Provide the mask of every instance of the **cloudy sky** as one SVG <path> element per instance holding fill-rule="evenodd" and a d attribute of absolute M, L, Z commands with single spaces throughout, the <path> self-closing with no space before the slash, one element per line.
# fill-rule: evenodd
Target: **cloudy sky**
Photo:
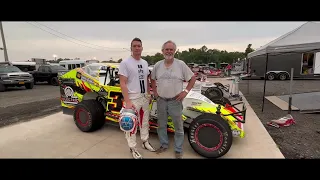
<path fill-rule="evenodd" d="M 33 58 L 53 59 L 54 54 L 62 58 L 73 58 L 78 57 L 82 59 L 91 59 L 108 60 L 112 58 L 115 60 L 129 56 L 130 41 L 135 37 L 142 38 L 144 49 L 143 55 L 151 55 L 159 52 L 163 43 L 168 40 L 172 40 L 177 43 L 178 49 L 183 50 L 190 48 L 199 48 L 204 45 L 210 48 L 231 51 L 244 51 L 247 45 L 251 43 L 253 48 L 257 48 L 286 33 L 296 28 L 306 22 L 3 22 L 4 33 L 10 61 L 24 61 Z M 0 61 L 4 61 L 4 54 L 0 49 Z M 1 37 L 0 39 L 0 47 L 2 47 Z"/>

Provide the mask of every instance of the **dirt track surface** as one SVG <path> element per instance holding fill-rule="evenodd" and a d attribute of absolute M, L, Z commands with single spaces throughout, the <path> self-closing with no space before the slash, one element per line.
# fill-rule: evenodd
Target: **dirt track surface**
<path fill-rule="evenodd" d="M 240 90 L 244 95 L 259 118 L 271 136 L 279 147 L 286 159 L 305 158 L 320 158 L 320 114 L 302 114 L 298 111 L 293 111 L 292 114 L 297 124 L 292 126 L 280 128 L 279 129 L 265 125 L 267 122 L 273 119 L 277 119 L 286 115 L 287 115 L 287 111 L 282 110 L 266 99 L 265 100 L 264 112 L 261 111 L 262 106 L 263 88 L 264 84 L 263 80 L 243 80 L 239 86 Z M 320 80 L 314 81 L 316 80 L 295 80 L 293 87 L 293 93 L 313 92 L 320 91 Z M 289 81 L 267 81 L 266 92 L 266 96 L 276 95 L 282 95 L 289 94 Z"/>
<path fill-rule="evenodd" d="M 10 125 L 14 123 L 27 121 L 32 119 L 57 112 L 61 110 L 60 106 L 60 102 L 58 98 L 59 96 L 59 88 L 56 86 L 47 85 L 35 85 L 33 89 L 27 91 L 24 87 L 20 88 L 12 88 L 5 92 L 0 92 L 0 127 Z"/>

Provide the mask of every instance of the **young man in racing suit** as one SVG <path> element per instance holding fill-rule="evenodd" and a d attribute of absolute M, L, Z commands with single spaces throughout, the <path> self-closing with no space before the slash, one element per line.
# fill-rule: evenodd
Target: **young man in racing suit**
<path fill-rule="evenodd" d="M 150 91 L 150 87 L 148 79 L 149 73 L 148 65 L 147 61 L 141 59 L 141 54 L 143 49 L 142 45 L 142 41 L 138 38 L 134 38 L 131 43 L 131 49 L 132 55 L 128 58 L 123 60 L 120 64 L 118 73 L 120 78 L 120 84 L 122 92 L 124 99 L 124 105 L 126 109 L 134 108 L 138 113 L 138 119 L 140 130 L 140 134 L 142 142 L 143 142 L 142 147 L 150 151 L 154 152 L 155 150 L 152 146 L 148 141 L 149 137 L 149 106 L 151 99 Z M 133 158 L 138 159 L 142 158 L 141 154 L 137 151 L 136 146 L 136 138 L 137 126 L 134 131 L 130 133 L 125 133 L 126 138 L 131 152 L 133 156 Z"/>

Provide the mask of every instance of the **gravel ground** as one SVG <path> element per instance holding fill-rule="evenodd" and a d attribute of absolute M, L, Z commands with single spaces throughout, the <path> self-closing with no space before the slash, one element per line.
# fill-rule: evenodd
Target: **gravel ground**
<path fill-rule="evenodd" d="M 59 98 L 59 91 L 58 87 L 49 85 L 35 85 L 34 89 L 28 90 L 24 89 L 24 87 L 20 88 L 12 88 L 5 92 L 0 92 L 0 127 L 11 125 L 15 123 L 23 122 L 34 119 L 39 117 L 49 115 L 61 111 Z"/>
<path fill-rule="evenodd" d="M 296 121 L 296 125 L 280 128 L 271 127 L 266 125 L 267 122 L 273 119 L 277 119 L 286 115 L 287 115 L 287 111 L 282 110 L 266 99 L 265 100 L 264 112 L 261 111 L 262 103 L 264 80 L 243 80 L 239 86 L 240 91 L 242 92 L 252 108 L 260 119 L 271 136 L 279 147 L 281 151 L 287 159 L 306 158 L 308 159 L 313 158 L 320 158 L 320 114 L 302 114 L 298 111 L 293 111 L 292 115 Z M 266 90 L 266 96 L 270 96 L 274 95 L 276 96 L 289 94 L 289 85 L 290 81 L 267 81 Z M 313 92 L 320 91 L 320 80 L 295 80 L 293 87 L 293 93 Z"/>

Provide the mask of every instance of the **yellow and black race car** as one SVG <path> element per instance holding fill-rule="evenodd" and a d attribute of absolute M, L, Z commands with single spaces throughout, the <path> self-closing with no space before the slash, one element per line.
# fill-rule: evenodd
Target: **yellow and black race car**
<path fill-rule="evenodd" d="M 81 68 L 77 68 L 69 71 L 63 74 L 59 74 L 59 78 L 61 99 L 61 105 L 63 109 L 63 113 L 73 115 L 74 121 L 77 127 L 84 132 L 91 132 L 100 128 L 106 123 L 119 126 L 118 119 L 123 103 L 122 95 L 118 75 L 118 65 L 114 64 L 93 63 Z M 191 146 L 197 153 L 206 158 L 217 158 L 223 156 L 228 152 L 232 145 L 233 137 L 243 138 L 245 135 L 243 128 L 245 121 L 246 108 L 243 102 L 232 105 L 220 103 L 215 103 L 197 91 L 191 90 L 183 101 L 183 113 L 182 118 L 188 134 L 188 139 Z M 157 101 L 154 99 L 150 105 L 150 118 L 149 122 L 151 131 L 158 127 L 157 120 Z M 167 128 L 168 132 L 174 132 L 174 125 L 169 116 Z M 242 110 L 239 110 L 235 105 L 242 104 Z"/>

